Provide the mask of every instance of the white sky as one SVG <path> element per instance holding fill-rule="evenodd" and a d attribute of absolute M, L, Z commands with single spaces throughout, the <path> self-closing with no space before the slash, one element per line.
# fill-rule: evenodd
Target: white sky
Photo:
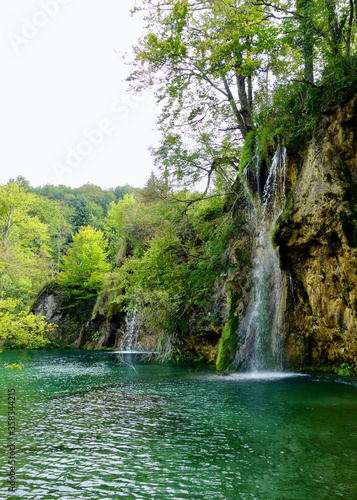
<path fill-rule="evenodd" d="M 127 93 L 128 84 L 124 81 L 129 71 L 119 55 L 128 51 L 142 33 L 142 23 L 139 16 L 131 17 L 129 11 L 135 0 L 0 0 L 0 56 L 2 63 L 2 77 L 0 81 L 0 184 L 22 174 L 35 186 L 51 183 L 78 187 L 88 182 L 107 188 L 127 184 L 142 187 L 154 168 L 147 147 L 156 143 L 156 135 L 153 131 L 156 114 L 153 96 L 132 97 Z"/>

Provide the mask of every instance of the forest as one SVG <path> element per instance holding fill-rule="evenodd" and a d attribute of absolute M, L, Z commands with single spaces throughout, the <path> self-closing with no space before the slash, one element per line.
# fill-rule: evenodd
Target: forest
<path fill-rule="evenodd" d="M 266 170 L 276 149 L 284 147 L 297 156 L 304 151 L 314 136 L 324 115 L 353 96 L 357 87 L 357 0 L 252 0 L 148 0 L 137 3 L 132 15 L 144 15 L 147 25 L 146 32 L 134 48 L 135 57 L 128 62 L 130 74 L 127 79 L 132 92 L 153 88 L 160 112 L 157 120 L 162 143 L 151 151 L 159 174 L 152 174 L 142 189 L 126 185 L 106 190 L 90 184 L 74 189 L 62 185 L 33 187 L 21 176 L 0 187 L 0 336 L 3 346 L 36 348 L 51 344 L 48 335 L 55 327 L 33 312 L 34 304 L 44 289 L 55 288 L 80 324 L 92 317 L 93 312 L 101 308 L 107 316 L 128 312 L 140 306 L 149 328 L 161 333 L 161 352 L 168 357 L 176 356 L 166 341 L 173 334 L 185 334 L 190 315 L 197 311 L 214 325 L 218 318 L 207 312 L 212 289 L 229 275 L 249 264 L 249 253 L 245 247 L 236 253 L 236 261 L 233 265 L 226 252 L 239 238 L 247 238 L 250 208 L 263 194 L 256 182 L 256 169 Z M 357 233 L 354 216 L 347 223 Z M 223 338 L 220 349 L 227 347 Z M 259 162 L 251 161 L 259 155 Z"/>
<path fill-rule="evenodd" d="M 3 29 L 17 30 L 3 35 L 4 77 L 3 108 L 5 164 L 0 191 L 0 435 L 1 457 L 0 498 L 115 499 L 319 500 L 357 497 L 356 443 L 357 385 L 357 0 L 149 0 L 90 2 L 38 0 L 31 2 L 1 2 Z M 81 163 L 72 169 L 52 159 L 78 152 L 82 145 Z M 113 123 L 107 140 L 97 134 L 102 123 Z M 58 185 L 51 184 L 57 166 L 65 169 Z M 149 165 L 140 159 L 146 143 L 150 149 Z M 123 112 L 109 115 L 111 101 Z"/>
<path fill-rule="evenodd" d="M 53 326 L 46 323 L 43 317 L 31 313 L 34 303 L 44 288 L 55 285 L 65 299 L 68 309 L 75 308 L 75 313 L 83 322 L 97 302 L 109 288 L 112 299 L 108 307 L 117 311 L 130 309 L 134 300 L 141 303 L 144 309 L 151 312 L 146 318 L 153 328 L 171 331 L 186 301 L 192 301 L 199 306 L 204 305 L 214 280 L 225 271 L 221 256 L 229 241 L 240 229 L 238 221 L 224 196 L 217 194 L 204 201 L 199 200 L 201 195 L 184 190 L 172 193 L 164 182 L 159 181 L 153 173 L 142 190 L 128 185 L 107 191 L 90 184 L 74 190 L 65 186 L 33 188 L 23 178 L 8 182 L 1 190 L 1 336 L 5 347 L 42 347 L 49 343 L 46 333 L 52 332 Z"/>

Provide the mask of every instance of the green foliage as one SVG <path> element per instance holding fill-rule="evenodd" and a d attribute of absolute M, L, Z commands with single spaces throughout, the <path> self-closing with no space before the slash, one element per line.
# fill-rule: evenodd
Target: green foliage
<path fill-rule="evenodd" d="M 192 360 L 191 357 L 182 353 L 178 350 L 175 348 L 173 349 L 172 349 L 167 357 L 167 361 L 178 362 L 186 361 L 190 361 Z"/>
<path fill-rule="evenodd" d="M 134 194 L 125 194 L 123 199 L 119 200 L 117 203 L 113 202 L 110 205 L 107 216 L 104 222 L 104 228 L 107 236 L 111 244 L 114 255 L 118 252 L 123 245 L 126 247 L 134 247 L 142 238 L 144 229 L 136 224 L 136 220 L 139 215 L 139 206 L 133 195 Z M 123 255 L 121 259 L 125 256 Z"/>
<path fill-rule="evenodd" d="M 236 219 L 231 212 L 226 213 L 224 198 L 218 195 L 207 200 L 199 201 L 200 196 L 183 191 L 171 194 L 167 191 L 164 198 L 160 196 L 162 186 L 159 182 L 158 189 L 154 186 L 150 186 L 150 196 L 144 195 L 144 202 L 137 202 L 131 197 L 126 197 L 110 208 L 105 226 L 113 243 L 118 235 L 124 244 L 125 251 L 119 250 L 117 258 L 118 267 L 112 272 L 110 290 L 111 299 L 107 305 L 107 311 L 121 311 L 136 308 L 140 310 L 148 328 L 161 332 L 176 332 L 184 335 L 187 330 L 187 316 L 192 307 L 202 309 L 209 305 L 213 284 L 227 274 L 227 262 L 222 256 L 230 242 L 240 230 Z M 155 202 L 155 194 L 160 193 Z"/>
<path fill-rule="evenodd" d="M 55 325 L 46 323 L 44 316 L 31 313 L 24 309 L 21 301 L 14 299 L 4 299 L 0 301 L 0 340 L 5 347 L 16 348 L 23 348 L 36 349 L 46 346 L 49 342 L 47 334 L 53 332 L 56 327 Z"/>
<path fill-rule="evenodd" d="M 349 61 L 337 59 L 331 61 L 322 76 L 321 82 L 324 88 L 324 96 L 327 101 L 327 104 L 332 105 L 342 101 L 350 97 L 357 87 L 357 54 L 355 54 L 353 58 Z"/>
<path fill-rule="evenodd" d="M 192 1 L 179 2 L 168 0 L 155 6 L 144 1 L 140 10 L 145 10 L 148 30 L 135 49 L 131 80 L 135 88 L 155 87 L 158 102 L 163 103 L 159 124 L 162 132 L 161 146 L 152 152 L 159 167 L 182 187 L 206 178 L 220 182 L 234 175 L 239 163 L 242 174 L 246 166 L 253 167 L 252 158 L 259 153 L 261 165 L 271 157 L 272 150 L 279 146 L 287 146 L 299 149 L 310 139 L 316 130 L 322 110 L 337 103 L 357 88 L 357 35 L 354 2 L 343 0 L 338 5 L 328 0 L 297 0 L 293 3 L 274 0 L 270 2 L 220 1 L 199 3 Z M 246 141 L 242 151 L 236 136 L 236 129 Z M 253 139 L 257 150 L 252 151 Z"/>
<path fill-rule="evenodd" d="M 71 296 L 74 304 L 91 298 L 97 295 L 98 292 L 104 283 L 105 274 L 109 271 L 110 265 L 107 260 L 107 256 L 106 247 L 107 243 L 102 232 L 87 226 L 80 229 L 77 234 L 73 236 L 73 241 L 68 250 L 67 254 L 63 256 L 58 277 L 58 283 L 63 289 L 67 289 Z"/>
<path fill-rule="evenodd" d="M 253 87 L 260 87 L 266 54 L 281 46 L 275 25 L 266 14 L 263 6 L 244 2 L 206 2 L 202 5 L 191 1 L 181 2 L 171 0 L 147 10 L 148 32 L 134 49 L 136 54 L 130 79 L 136 89 L 155 87 L 158 102 L 162 103 L 162 112 L 159 118 L 159 124 L 162 135 L 161 146 L 153 151 L 155 160 L 159 167 L 181 188 L 206 179 L 209 186 L 212 181 L 229 189 L 234 181 L 239 162 L 237 146 L 237 129 L 244 138 L 254 128 L 253 117 Z"/>
<path fill-rule="evenodd" d="M 98 331 L 94 333 L 92 337 L 93 342 L 97 343 L 99 340 L 101 336 L 101 332 Z"/>
<path fill-rule="evenodd" d="M 84 196 L 82 196 L 78 199 L 73 216 L 72 222 L 76 233 L 81 227 L 88 226 L 92 225 L 94 221 L 93 213 L 90 204 Z"/>
<path fill-rule="evenodd" d="M 41 187 L 32 188 L 32 191 L 48 200 L 54 200 L 66 207 L 74 209 L 79 199 L 84 197 L 88 202 L 102 207 L 104 214 L 106 214 L 108 206 L 112 202 L 123 198 L 124 194 L 129 194 L 139 190 L 129 185 L 121 186 L 110 189 L 103 189 L 90 183 L 77 188 L 72 188 L 64 185 L 54 186 L 49 184 Z"/>
<path fill-rule="evenodd" d="M 25 366 L 21 363 L 12 363 L 11 365 L 7 363 L 5 363 L 3 368 L 10 369 L 18 371 L 20 370 Z"/>
<path fill-rule="evenodd" d="M 349 376 L 356 375 L 356 367 L 352 362 L 351 364 L 347 363 L 343 363 L 339 366 L 341 367 L 335 369 L 335 373 L 336 373 L 341 376 Z"/>
<path fill-rule="evenodd" d="M 45 283 L 50 280 L 52 272 L 50 259 L 51 255 L 51 236 L 48 225 L 45 221 L 45 210 L 42 210 L 42 200 L 34 194 L 26 191 L 20 185 L 10 182 L 0 188 L 0 298 L 22 298 L 28 305 Z"/>
<path fill-rule="evenodd" d="M 244 143 L 240 156 L 240 175 L 242 179 L 244 170 L 252 160 L 254 156 L 258 153 L 257 148 L 257 137 L 256 132 L 252 131 L 246 136 Z"/>
<path fill-rule="evenodd" d="M 222 335 L 219 341 L 218 354 L 216 362 L 216 370 L 221 371 L 227 370 L 231 366 L 233 359 L 234 354 L 237 348 L 238 340 L 238 334 L 239 322 L 237 317 L 235 314 L 235 310 L 237 305 L 237 301 L 239 297 L 237 295 L 233 295 L 231 299 L 229 315 L 228 320 L 223 330 Z"/>

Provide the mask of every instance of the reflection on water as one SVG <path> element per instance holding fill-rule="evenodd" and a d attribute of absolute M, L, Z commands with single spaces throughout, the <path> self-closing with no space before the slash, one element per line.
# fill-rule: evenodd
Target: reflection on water
<path fill-rule="evenodd" d="M 136 355 L 108 352 L 65 351 L 14 351 L 2 353 L 2 362 L 21 361 L 26 367 L 19 372 L 1 369 L 1 457 L 0 498 L 13 499 L 108 499 L 127 498 L 150 499 L 298 499 L 357 498 L 357 385 L 355 381 L 331 376 L 304 376 L 292 373 L 275 372 L 240 374 L 218 377 L 204 367 L 186 364 L 165 366 L 153 363 L 144 363 Z M 15 387 L 17 394 L 17 491 L 13 494 L 7 494 L 6 434 L 7 404 L 5 397 L 10 387 Z"/>

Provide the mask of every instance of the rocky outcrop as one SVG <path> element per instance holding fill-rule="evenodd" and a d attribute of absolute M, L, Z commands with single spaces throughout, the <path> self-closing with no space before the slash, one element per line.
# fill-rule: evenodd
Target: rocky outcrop
<path fill-rule="evenodd" d="M 324 114 L 313 140 L 298 152 L 288 151 L 286 178 L 288 194 L 283 211 L 277 221 L 272 238 L 279 255 L 283 279 L 278 326 L 285 363 L 289 368 L 324 367 L 337 368 L 343 363 L 357 363 L 357 95 L 348 102 Z M 207 306 L 200 307 L 187 303 L 183 322 L 168 339 L 168 346 L 180 354 L 215 361 L 218 355 L 219 365 L 223 370 L 233 362 L 244 367 L 237 360 L 243 351 L 249 354 L 246 338 L 243 334 L 252 298 L 251 250 L 257 246 L 246 218 L 242 223 L 240 234 L 221 257 L 226 271 L 214 285 Z M 125 314 L 107 307 L 112 302 L 109 296 L 99 301 L 93 317 L 83 324 L 75 323 L 63 310 L 60 297 L 53 292 L 43 293 L 38 301 L 34 312 L 44 314 L 47 320 L 61 326 L 55 333 L 57 340 L 75 341 L 78 346 L 93 348 L 119 348 L 131 340 L 127 337 L 131 327 Z M 139 349 L 155 351 L 163 333 L 148 331 L 144 319 L 137 310 L 134 345 Z"/>
<path fill-rule="evenodd" d="M 66 313 L 63 307 L 63 302 L 59 294 L 50 287 L 46 287 L 42 292 L 37 300 L 33 309 L 34 314 L 40 314 L 44 316 L 47 322 L 57 325 L 57 327 L 50 335 L 50 339 L 55 346 L 61 346 L 74 344 L 78 339 L 80 332 L 80 324 L 73 319 L 73 317 Z"/>
<path fill-rule="evenodd" d="M 357 363 L 357 94 L 352 100 L 324 116 L 315 137 L 308 146 L 302 160 L 290 158 L 288 174 L 291 190 L 283 212 L 278 220 L 273 237 L 274 244 L 278 247 L 285 285 L 282 300 L 283 328 L 283 339 L 286 363 L 291 366 L 339 366 L 342 362 Z"/>
<path fill-rule="evenodd" d="M 250 256 L 251 236 L 246 223 L 242 227 L 240 237 L 233 241 L 221 257 L 225 264 L 227 271 L 220 281 L 214 283 L 209 299 L 209 303 L 203 310 L 192 307 L 188 314 L 189 320 L 183 335 L 173 339 L 173 347 L 184 354 L 194 359 L 203 359 L 216 362 L 218 356 L 218 369 L 223 370 L 231 364 L 235 353 L 241 346 L 238 335 L 239 325 L 245 318 L 251 297 L 251 263 Z"/>
<path fill-rule="evenodd" d="M 50 339 L 53 345 L 59 347 L 67 346 L 90 349 L 98 349 L 109 348 L 118 349 L 122 348 L 127 349 L 132 348 L 145 351 L 155 351 L 160 333 L 147 330 L 138 310 L 134 323 L 129 325 L 125 314 L 112 311 L 105 313 L 97 305 L 92 316 L 93 302 L 92 300 L 87 304 L 82 304 L 81 309 L 67 307 L 59 289 L 55 286 L 49 286 L 43 290 L 33 309 L 33 313 L 44 315 L 47 322 L 58 325 L 51 335 Z M 130 334 L 135 338 L 129 339 Z M 130 342 L 134 343 L 130 348 Z"/>

